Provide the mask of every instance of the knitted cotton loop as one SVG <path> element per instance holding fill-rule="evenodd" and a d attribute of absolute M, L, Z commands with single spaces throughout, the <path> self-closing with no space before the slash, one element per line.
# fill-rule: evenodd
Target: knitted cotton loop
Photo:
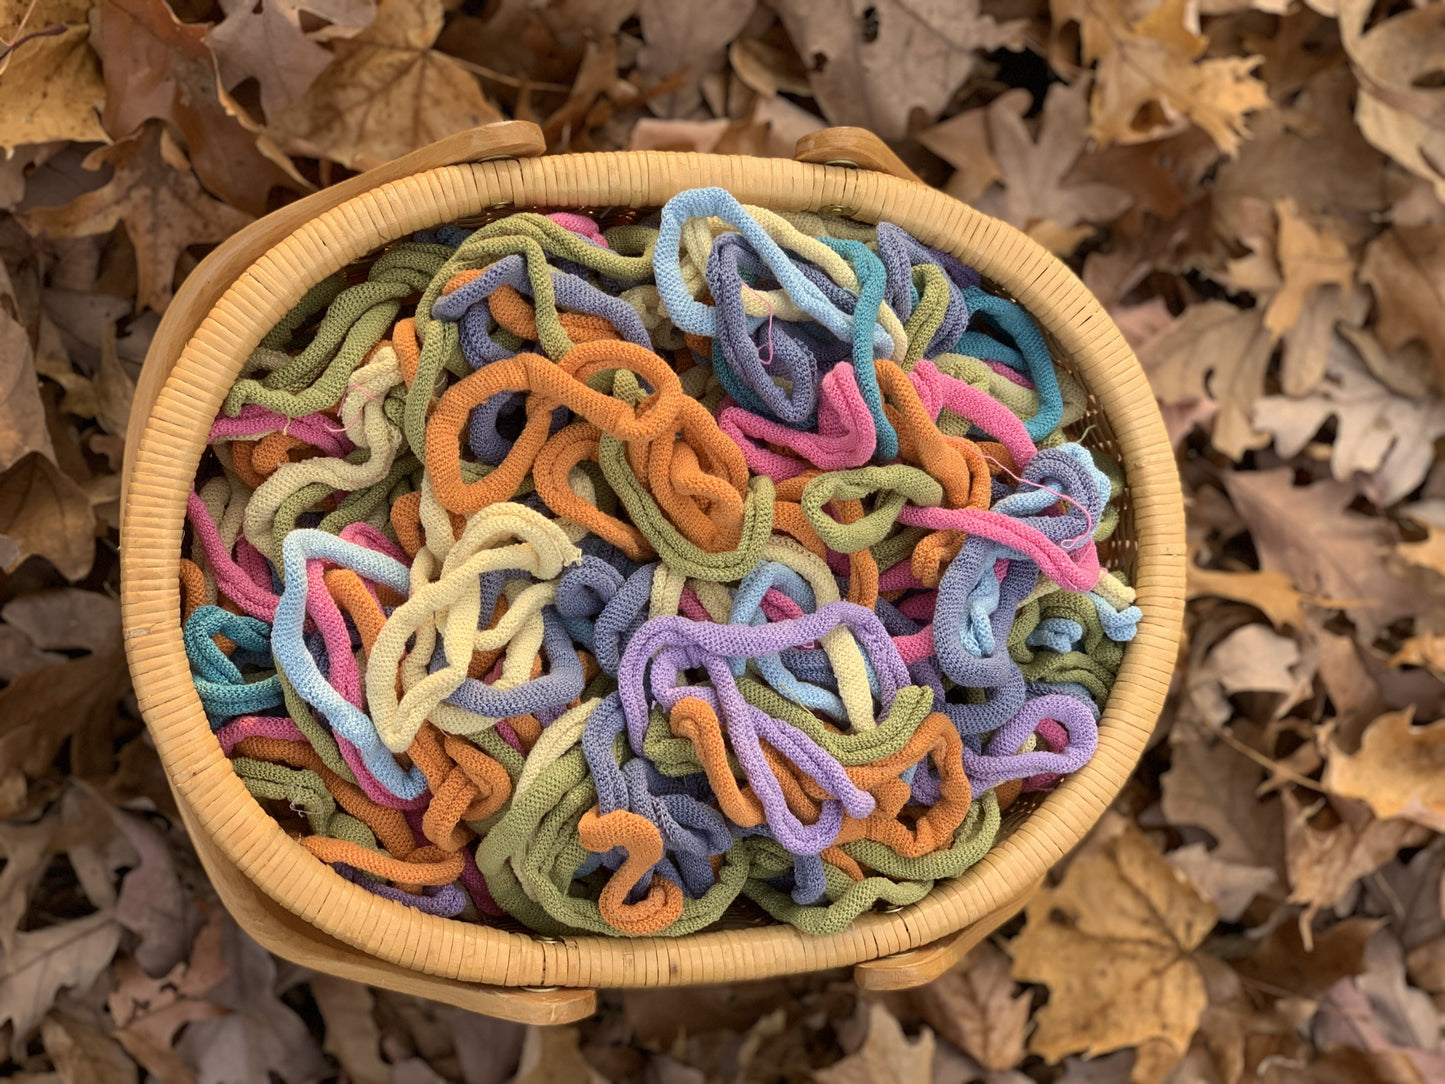
<path fill-rule="evenodd" d="M 198 695 L 215 730 L 224 719 L 277 707 L 281 702 L 281 692 L 275 673 L 268 673 L 249 681 L 237 663 L 269 666 L 269 630 L 264 623 L 253 618 L 233 614 L 216 606 L 205 605 L 195 609 L 183 625 L 183 638 Z M 238 648 L 231 657 L 224 653 L 212 637 L 218 633 L 224 634 Z"/>
<path fill-rule="evenodd" d="M 437 709 L 467 681 L 472 652 L 506 644 L 522 623 L 555 597 L 554 581 L 564 567 L 581 561 L 582 555 L 555 523 L 521 505 L 493 505 L 470 518 L 462 536 L 439 562 L 427 548 L 419 552 L 411 568 L 409 599 L 392 614 L 374 644 L 365 686 L 377 736 L 393 752 L 404 752 L 424 720 L 431 717 L 448 730 L 455 715 Z M 481 600 L 480 577 L 484 572 L 514 570 L 544 582 L 528 587 L 527 604 L 518 596 L 497 628 L 480 632 Z M 402 671 L 406 694 L 398 700 L 393 681 L 408 639 L 416 639 Z M 426 674 L 439 634 L 445 649 L 445 665 Z M 491 724 L 463 708 L 466 731 L 482 729 Z"/>
<path fill-rule="evenodd" d="M 714 307 L 699 303 L 685 288 L 679 262 L 679 245 L 683 224 L 692 219 L 716 216 L 737 230 L 750 245 L 796 305 L 839 338 L 850 342 L 852 335 L 852 316 L 839 308 L 797 270 L 785 252 L 728 192 L 718 188 L 703 188 L 681 192 L 662 207 L 653 271 L 671 320 L 684 331 L 707 336 L 716 336 L 718 328 Z M 892 357 L 895 347 L 893 337 L 877 323 L 872 330 L 872 341 L 884 357 Z"/>
<path fill-rule="evenodd" d="M 251 495 L 244 521 L 246 538 L 262 555 L 274 560 L 272 532 L 277 510 L 284 501 L 303 487 L 319 482 L 333 490 L 348 491 L 360 490 L 387 481 L 396 455 L 403 444 L 402 432 L 385 417 L 382 401 L 390 389 L 403 384 L 395 352 L 386 342 L 374 349 L 368 361 L 353 372 L 341 403 L 341 419 L 349 439 L 362 454 L 357 462 L 337 457 L 315 458 L 283 465 Z"/>
<path fill-rule="evenodd" d="M 255 403 L 278 414 L 298 418 L 327 409 L 340 400 L 353 371 L 384 336 L 396 318 L 403 300 L 426 286 L 448 252 L 439 246 L 418 246 L 405 243 L 378 258 L 369 271 L 367 281 L 342 291 L 328 306 L 325 316 L 311 341 L 301 353 L 260 380 L 246 378 L 236 381 L 221 409 L 227 416 L 237 416 L 247 404 Z"/>
<path fill-rule="evenodd" d="M 980 859 L 999 831 L 1000 811 L 1025 790 L 1047 789 L 1093 755 L 1101 709 L 1142 616 L 1126 580 L 1101 569 L 1096 543 L 1115 529 L 1124 479 L 1118 462 L 1069 440 L 1089 405 L 1081 384 L 1055 366 L 1044 337 L 1019 305 L 985 290 L 976 271 L 894 227 L 744 207 L 720 190 L 703 188 L 670 199 L 657 224 L 600 229 L 586 216 L 513 214 L 471 233 L 446 226 L 383 253 L 355 286 L 337 275 L 311 290 L 250 355 L 211 430 L 210 472 L 188 499 L 189 559 L 180 562 L 185 644 L 202 703 L 248 789 L 308 815 L 307 850 L 368 890 L 434 915 L 508 914 L 539 932 L 677 936 L 710 926 L 741 895 L 807 933 L 836 933 L 874 903 L 908 904 Z"/>
<path fill-rule="evenodd" d="M 675 373 L 656 355 L 631 343 L 600 341 L 578 345 L 556 364 L 536 354 L 523 354 L 487 365 L 449 388 L 427 424 L 425 437 L 427 469 L 440 501 L 449 509 L 465 515 L 512 497 L 549 435 L 551 410 L 563 404 L 608 433 L 626 440 L 648 440 L 664 434 L 675 424 L 683 397 Z M 490 473 L 472 484 L 463 481 L 457 441 L 471 409 L 504 391 L 531 392 L 528 405 L 529 420 L 504 460 Z M 616 398 L 598 393 L 583 383 L 589 375 L 624 368 L 640 374 L 656 391 L 635 410 Z"/>

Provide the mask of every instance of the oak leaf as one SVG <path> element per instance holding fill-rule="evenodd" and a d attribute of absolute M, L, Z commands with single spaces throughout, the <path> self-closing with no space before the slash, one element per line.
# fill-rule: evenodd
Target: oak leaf
<path fill-rule="evenodd" d="M 267 119 L 278 117 L 287 105 L 306 91 L 333 57 L 318 41 L 323 39 L 354 36 L 367 26 L 376 13 L 375 0 L 239 0 L 222 0 L 225 19 L 209 30 L 204 39 L 215 56 L 221 83 L 229 92 L 248 78 L 257 80 L 261 107 Z M 309 34 L 302 29 L 301 12 L 326 20 L 325 29 Z"/>
<path fill-rule="evenodd" d="M 1384 507 L 1400 501 L 1424 480 L 1434 461 L 1434 441 L 1445 432 L 1445 403 L 1438 396 L 1415 401 L 1393 393 L 1370 374 L 1358 352 L 1342 337 L 1334 336 L 1325 359 L 1325 381 L 1305 397 L 1265 396 L 1256 405 L 1252 416 L 1256 426 L 1272 434 L 1276 450 L 1287 459 L 1299 454 L 1327 422 L 1334 418 L 1336 429 L 1330 452 L 1331 474 L 1339 481 L 1349 483 L 1364 475 L 1362 490 L 1377 506 Z"/>
<path fill-rule="evenodd" d="M 0 571 L 12 572 L 30 556 L 43 556 L 68 580 L 78 580 L 90 571 L 94 559 L 96 523 L 91 501 L 83 489 L 46 457 L 33 451 L 0 476 Z"/>
<path fill-rule="evenodd" d="M 1384 549 L 1395 542 L 1395 530 L 1387 521 L 1344 510 L 1354 498 L 1353 488 L 1331 479 L 1306 486 L 1293 486 L 1293 470 L 1281 468 L 1272 471 L 1234 472 L 1226 475 L 1226 490 L 1251 533 L 1262 569 L 1282 572 L 1317 603 L 1342 609 L 1353 620 L 1360 643 L 1370 644 L 1381 629 L 1400 617 L 1412 615 L 1429 603 L 1409 583 L 1389 573 L 1381 559 Z"/>
<path fill-rule="evenodd" d="M 1218 913 L 1151 846 L 1133 823 L 1110 816 L 1073 859 L 1057 888 L 1043 888 L 1028 904 L 1025 929 L 1011 944 L 1015 978 L 1049 986 L 1050 1002 L 1038 1012 L 1030 1049 L 1052 1063 L 1076 1051 L 1091 1056 L 1159 1039 L 1177 1060 L 1185 1053 L 1207 1001 L 1204 981 L 1193 954 L 1213 926 Z"/>
<path fill-rule="evenodd" d="M 1177 404 L 1205 398 L 1218 402 L 1220 408 L 1213 425 L 1213 445 L 1234 460 L 1268 442 L 1268 436 L 1255 430 L 1250 420 L 1252 405 L 1261 396 L 1273 346 L 1259 309 L 1242 309 L 1224 301 L 1208 301 L 1188 307 L 1166 329 L 1140 347 L 1139 356 L 1156 396 L 1165 403 Z"/>
<path fill-rule="evenodd" d="M 13 1023 L 11 1054 L 17 1059 L 23 1056 L 27 1038 L 49 1009 L 62 987 L 87 988 L 110 962 L 119 944 L 120 928 L 113 915 L 105 911 L 99 911 L 89 916 L 17 935 L 14 951 L 5 953 L 0 968 L 0 1027 L 8 1021 Z"/>
<path fill-rule="evenodd" d="M 1360 86 L 1354 117 L 1365 138 L 1413 173 L 1433 185 L 1438 199 L 1445 201 L 1445 89 L 1439 84 L 1441 56 L 1445 54 L 1445 30 L 1435 4 L 1404 10 L 1365 30 L 1375 6 L 1370 0 L 1338 0 L 1340 36 Z"/>
<path fill-rule="evenodd" d="M 831 124 L 867 127 L 886 140 L 902 140 L 911 130 L 933 122 L 974 69 L 981 52 L 1004 48 L 1023 49 L 1026 23 L 1020 19 L 1001 23 L 980 11 L 979 0 L 786 0 L 773 4 L 801 56 L 812 59 L 810 81 L 817 104 Z"/>
<path fill-rule="evenodd" d="M 1417 340 L 1428 349 L 1434 364 L 1437 385 L 1445 390 L 1445 322 L 1441 316 L 1445 309 L 1445 225 L 1423 225 L 1406 229 L 1392 228 L 1373 240 L 1367 248 L 1360 269 L 1360 279 L 1373 289 L 1378 310 L 1376 334 L 1387 349 L 1397 349 Z"/>
<path fill-rule="evenodd" d="M 9 152 L 21 145 L 52 141 L 109 142 L 98 113 L 106 97 L 97 57 L 91 46 L 87 15 L 91 0 L 44 0 L 33 5 L 26 0 L 0 0 L 0 42 L 11 47 L 0 52 L 0 149 Z"/>
<path fill-rule="evenodd" d="M 169 122 L 179 132 L 188 157 L 204 185 L 221 200 L 253 216 L 267 212 L 270 189 L 280 186 L 303 190 L 309 186 L 241 109 L 221 95 L 214 60 L 205 43 L 205 27 L 180 22 L 164 0 L 106 0 L 94 13 L 96 46 L 104 65 L 108 91 L 104 119 L 106 129 L 117 139 L 128 136 L 151 117 Z"/>
<path fill-rule="evenodd" d="M 987 123 L 993 155 L 1001 172 L 1002 189 L 986 192 L 977 202 L 978 209 L 1015 225 L 1060 255 L 1067 255 L 1095 230 L 1091 226 L 1114 220 L 1134 201 L 1127 189 L 1102 181 L 1081 181 L 1069 175 L 1087 146 L 1088 84 L 1082 80 L 1072 88 L 1057 83 L 1049 88 L 1035 138 L 1024 119 L 1033 102 L 1028 91 L 1019 88 L 1005 92 L 987 107 Z"/>
<path fill-rule="evenodd" d="M 1280 793 L 1284 807 L 1286 863 L 1291 891 L 1288 902 L 1305 905 L 1298 921 L 1302 940 L 1307 949 L 1312 945 L 1311 922 L 1320 910 L 1335 905 L 1356 889 L 1356 882 L 1380 868 L 1404 847 L 1417 845 L 1428 838 L 1428 831 L 1406 819 L 1382 819 L 1375 817 L 1363 803 L 1341 799 L 1325 800 L 1304 808 L 1288 787 Z"/>
<path fill-rule="evenodd" d="M 291 153 L 328 158 L 357 171 L 378 165 L 458 131 L 503 119 L 482 93 L 474 77 L 455 61 L 431 48 L 442 28 L 442 0 L 380 0 L 374 21 L 355 37 L 334 42 L 335 58 L 306 91 L 269 124 L 267 131 Z"/>
<path fill-rule="evenodd" d="M 861 1046 L 842 1060 L 815 1073 L 813 1078 L 820 1084 L 932 1084 L 935 1043 L 932 1033 L 926 1028 L 916 1041 L 908 1040 L 901 1026 L 888 1010 L 878 1003 L 859 1004 L 859 1015 L 866 1015 L 866 1036 Z"/>
<path fill-rule="evenodd" d="M 1182 131 L 1192 122 L 1207 132 L 1225 154 L 1233 154 L 1247 132 L 1244 116 L 1271 103 L 1264 83 L 1251 74 L 1261 60 L 1257 57 L 1223 57 L 1200 60 L 1209 42 L 1186 27 L 1186 0 L 1164 0 L 1140 18 L 1122 0 L 1051 0 L 1052 29 L 1056 37 L 1070 21 L 1079 23 L 1082 63 L 1097 65 L 1089 133 L 1101 144 L 1146 142 Z"/>
<path fill-rule="evenodd" d="M 94 1023 L 78 1015 L 67 1012 L 54 1012 L 41 1023 L 41 1035 L 46 1052 L 54 1064 L 62 1084 L 134 1084 L 138 1079 L 137 1067 L 117 1041 Z"/>
<path fill-rule="evenodd" d="M 134 137 L 95 152 L 85 160 L 88 168 L 99 169 L 103 163 L 115 167 L 111 182 L 60 207 L 40 209 L 28 215 L 29 226 L 55 236 L 68 237 L 107 233 L 122 221 L 135 250 L 138 275 L 138 307 L 163 311 L 171 297 L 177 258 L 189 245 L 222 241 L 251 220 L 248 215 L 207 195 L 191 170 L 183 152 L 163 126 L 151 121 Z"/>

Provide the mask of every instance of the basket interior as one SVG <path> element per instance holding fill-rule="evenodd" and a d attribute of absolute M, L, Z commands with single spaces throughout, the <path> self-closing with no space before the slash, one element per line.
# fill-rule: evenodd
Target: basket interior
<path fill-rule="evenodd" d="M 1100 560 L 1106 567 L 1124 572 L 1132 584 L 1135 580 L 1138 551 L 1127 466 L 1108 417 L 1081 369 L 1052 332 L 1041 324 L 1055 362 L 1078 380 L 1088 396 L 1084 417 L 1064 430 L 1070 438 L 1108 453 L 1124 472 L 1125 484 L 1114 503 L 1119 515 L 1118 525 L 1110 538 L 1099 544 Z M 432 224 L 475 228 L 520 212 L 546 213 L 563 210 L 590 216 L 604 228 L 635 223 L 655 213 L 661 208 L 629 206 L 593 207 L 532 205 L 528 206 L 506 205 Z M 779 925 L 759 906 L 741 895 L 719 920 L 705 930 L 738 930 Z M 1017 831 L 1048 796 L 1043 791 L 1022 794 L 1004 813 L 995 846 Z M 541 936 L 511 917 L 504 915 L 498 917 L 480 916 L 467 923 L 523 935 L 551 944 L 556 940 Z M 376 248 L 348 264 L 341 272 L 349 283 L 362 282 L 372 264 L 401 239 Z M 292 346 L 303 346 L 319 321 L 318 317 L 296 332 Z M 992 293 L 1017 301 L 1011 292 L 985 276 L 982 285 Z M 884 914 L 902 911 L 903 907 L 881 904 L 874 909 Z M 403 304 L 401 316 L 411 315 L 417 298 L 410 298 Z M 840 206 L 820 209 L 824 212 L 843 212 Z M 329 868 L 325 872 L 340 880 Z"/>

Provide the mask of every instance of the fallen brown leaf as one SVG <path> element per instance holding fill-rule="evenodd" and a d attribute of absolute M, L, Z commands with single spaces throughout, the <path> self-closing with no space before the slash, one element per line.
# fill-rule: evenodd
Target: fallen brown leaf
<path fill-rule="evenodd" d="M 11 574 L 30 556 L 44 556 L 66 579 L 79 580 L 91 570 L 95 549 L 95 520 L 90 499 L 83 490 L 44 455 L 33 451 L 0 476 L 0 570 Z"/>
<path fill-rule="evenodd" d="M 882 1005 L 875 1003 L 859 1003 L 858 1014 L 866 1018 L 866 1037 L 858 1049 L 840 1061 L 815 1073 L 813 1078 L 820 1084 L 932 1084 L 935 1041 L 931 1032 L 926 1029 L 915 1042 L 907 1038 L 898 1022 Z"/>
<path fill-rule="evenodd" d="M 227 0 L 222 0 L 225 19 L 207 32 L 204 40 L 214 54 L 222 85 L 230 91 L 249 78 L 257 81 L 262 109 L 267 119 L 278 117 L 287 105 L 306 91 L 333 57 L 317 39 L 353 37 L 368 25 L 376 13 L 375 0 Z M 326 21 L 325 31 L 307 35 L 301 25 L 302 13 Z"/>
<path fill-rule="evenodd" d="M 1434 362 L 1437 384 L 1445 389 L 1445 329 L 1439 316 L 1445 304 L 1445 226 L 1419 226 L 1408 230 L 1392 229 L 1382 234 L 1367 247 L 1360 269 L 1360 279 L 1372 287 L 1379 313 L 1376 329 L 1381 342 L 1388 348 L 1395 349 L 1417 340 L 1427 347 Z"/>
<path fill-rule="evenodd" d="M 0 9 L 0 40 L 12 46 L 0 56 L 0 148 L 8 152 L 21 145 L 57 140 L 84 142 L 108 142 L 107 134 L 100 122 L 99 111 L 105 101 L 105 90 L 95 52 L 91 49 L 87 14 L 91 6 L 90 0 L 45 0 L 36 4 L 12 3 Z M 21 41 L 21 20 L 28 16 L 24 25 L 32 31 L 56 26 L 60 33 L 33 34 Z"/>
<path fill-rule="evenodd" d="M 1191 955 L 1213 926 L 1218 913 L 1150 846 L 1134 824 L 1109 816 L 1073 860 L 1057 888 L 1043 888 L 1028 905 L 1025 929 L 1011 944 L 1016 979 L 1047 984 L 1051 1000 L 1039 1013 L 1029 1049 L 1052 1062 L 1077 1051 L 1093 1056 L 1159 1038 L 1182 1058 L 1207 1001 L 1203 979 Z"/>
<path fill-rule="evenodd" d="M 11 1056 L 21 1057 L 27 1039 L 48 1011 L 59 991 L 66 987 L 87 988 L 109 963 L 119 944 L 120 928 L 110 912 L 99 911 L 87 917 L 17 934 L 14 952 L 6 952 L 0 970 L 0 1026 L 9 1021 L 13 1026 Z"/>
<path fill-rule="evenodd" d="M 268 211 L 268 193 L 276 186 L 305 190 L 305 182 L 238 108 L 219 96 L 215 61 L 205 43 L 206 28 L 180 22 L 164 0 L 107 0 L 97 8 L 95 39 L 107 80 L 105 128 L 116 140 L 131 136 L 149 117 L 167 121 L 180 133 L 187 157 L 204 185 L 232 208 L 252 216 Z M 234 218 L 227 221 L 228 233 L 239 227 Z"/>
<path fill-rule="evenodd" d="M 460 130 L 503 119 L 483 94 L 474 77 L 452 59 L 432 49 L 442 25 L 443 12 L 440 0 L 380 0 L 375 18 L 362 33 L 334 43 L 335 58 L 302 95 L 268 123 L 267 133 L 292 153 L 329 158 L 353 169 L 367 169 Z"/>
<path fill-rule="evenodd" d="M 1025 1056 L 1025 1040 L 1031 1005 L 1028 993 L 1017 993 L 1011 976 L 1008 956 L 987 941 L 974 948 L 957 967 L 925 986 L 911 992 L 910 1001 L 926 1022 L 943 1038 L 954 1044 L 989 1072 L 1002 1072 L 1019 1064 Z"/>
<path fill-rule="evenodd" d="M 1401 817 L 1437 831 L 1445 830 L 1445 720 L 1418 727 L 1413 725 L 1413 708 L 1381 715 L 1364 730 L 1358 752 L 1351 756 L 1332 748 L 1323 783 L 1329 790 L 1344 797 L 1364 800 L 1379 818 Z"/>
<path fill-rule="evenodd" d="M 87 168 L 98 169 L 106 163 L 114 167 L 114 177 L 104 187 L 84 195 L 63 206 L 33 212 L 28 220 L 31 227 L 62 238 L 109 232 L 122 221 L 136 250 L 139 279 L 137 305 L 163 311 L 170 301 L 177 258 L 190 245 L 221 241 L 249 221 L 251 217 L 207 195 L 191 170 L 187 158 L 162 125 L 149 121 L 136 136 L 94 153 L 87 161 Z"/>
<path fill-rule="evenodd" d="M 902 139 L 915 126 L 915 114 L 930 124 L 973 70 L 980 51 L 1023 47 L 1023 21 L 999 22 L 981 11 L 979 0 L 881 0 L 872 4 L 857 0 L 777 0 L 775 8 L 802 56 L 813 60 L 808 74 L 815 98 L 825 117 L 833 124 L 867 127 L 886 140 Z"/>
<path fill-rule="evenodd" d="M 1318 912 L 1334 905 L 1354 890 L 1358 879 L 1379 869 L 1403 847 L 1416 845 L 1428 838 L 1425 830 L 1405 819 L 1386 820 L 1374 817 L 1363 804 L 1339 799 L 1304 807 L 1288 788 L 1280 794 L 1284 805 L 1286 861 L 1291 889 L 1290 902 L 1305 905 L 1299 920 L 1302 940 L 1307 949 L 1311 943 L 1310 923 Z"/>

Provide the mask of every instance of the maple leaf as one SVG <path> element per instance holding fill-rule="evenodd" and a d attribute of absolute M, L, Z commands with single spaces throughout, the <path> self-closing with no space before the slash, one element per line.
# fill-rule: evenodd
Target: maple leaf
<path fill-rule="evenodd" d="M 1032 95 L 1023 89 L 1008 90 L 985 109 L 990 142 L 1001 173 L 1002 189 L 984 194 L 977 202 L 978 209 L 1014 224 L 1060 255 L 1067 255 L 1093 232 L 1092 225 L 1111 221 L 1125 211 L 1134 200 L 1128 191 L 1108 182 L 1070 180 L 1070 173 L 1087 146 L 1088 81 L 1081 81 L 1072 88 L 1057 83 L 1049 88 L 1035 139 L 1024 119 L 1032 104 Z"/>
<path fill-rule="evenodd" d="M 115 171 L 111 182 L 60 207 L 37 210 L 28 217 L 30 227 L 61 238 L 106 233 L 122 221 L 135 248 L 139 275 L 137 306 L 162 312 L 171 299 L 176 260 L 189 245 L 222 241 L 251 220 L 250 216 L 205 194 L 182 151 L 162 125 L 149 121 L 137 136 L 93 152 L 86 160 L 86 168 L 95 169 L 109 163 Z"/>
<path fill-rule="evenodd" d="M 962 112 L 914 134 L 919 143 L 953 167 L 955 171 L 943 188 L 952 197 L 972 204 L 996 182 L 1003 179 L 1003 171 L 990 146 L 987 107 Z"/>
<path fill-rule="evenodd" d="M 645 44 L 637 56 L 637 71 L 650 84 L 682 84 L 657 100 L 656 107 L 665 117 L 686 118 L 695 111 L 700 102 L 699 81 L 705 75 L 721 66 L 730 42 L 745 28 L 756 8 L 756 0 L 740 0 L 718 4 L 679 4 L 671 0 L 641 0 L 636 7 Z"/>
<path fill-rule="evenodd" d="M 1135 18 L 1123 0 L 1050 0 L 1055 36 L 1069 22 L 1080 23 L 1082 63 L 1098 65 L 1092 100 L 1093 121 L 1089 132 L 1100 144 L 1145 142 L 1182 131 L 1191 121 L 1207 132 L 1224 153 L 1233 155 L 1246 131 L 1244 115 L 1271 104 L 1265 84 L 1250 73 L 1260 64 L 1260 57 L 1231 57 L 1200 60 L 1209 42 L 1185 26 L 1186 0 L 1164 0 L 1141 18 Z"/>
<path fill-rule="evenodd" d="M 867 127 L 886 140 L 902 139 L 916 126 L 915 115 L 922 115 L 924 125 L 933 121 L 974 69 L 980 51 L 1023 48 L 1025 24 L 1021 19 L 1002 23 L 980 12 L 980 0 L 780 0 L 774 5 L 801 57 L 812 58 L 809 77 L 817 103 L 831 124 Z"/>
<path fill-rule="evenodd" d="M 1224 301 L 1208 301 L 1189 307 L 1166 328 L 1139 348 L 1139 357 L 1157 397 L 1166 404 L 1178 404 L 1200 399 L 1212 399 L 1220 405 L 1213 426 L 1213 445 L 1234 460 L 1268 442 L 1268 436 L 1255 430 L 1250 419 L 1253 404 L 1262 392 L 1273 345 L 1259 309 L 1241 309 Z"/>
<path fill-rule="evenodd" d="M 831 1066 L 817 1071 L 812 1077 L 820 1084 L 929 1084 L 933 1079 L 933 1063 L 935 1044 L 932 1033 L 925 1029 L 916 1041 L 909 1041 L 898 1022 L 882 1005 L 874 1002 L 859 1005 L 858 1013 L 866 1018 L 866 1037 L 857 1050 Z"/>
<path fill-rule="evenodd" d="M 221 0 L 226 18 L 208 31 L 204 39 L 214 54 L 222 85 L 229 91 L 250 77 L 255 79 L 259 87 L 261 107 L 267 119 L 278 117 L 287 105 L 305 92 L 333 58 L 331 52 L 318 43 L 318 38 L 352 37 L 367 26 L 376 14 L 375 0 L 239 0 Z M 327 20 L 325 31 L 309 36 L 301 27 L 301 12 Z"/>
<path fill-rule="evenodd" d="M 1026 926 L 1011 945 L 1016 979 L 1048 985 L 1051 999 L 1036 1015 L 1037 1027 L 1030 1040 L 1030 1049 L 1052 1063 L 1075 1051 L 1091 1056 L 1160 1039 L 1177 1060 L 1185 1053 L 1207 1000 L 1204 982 L 1193 954 L 1213 926 L 1218 913 L 1154 850 L 1134 824 L 1110 814 L 1072 860 L 1058 887 L 1041 889 L 1028 905 Z"/>
<path fill-rule="evenodd" d="M 1193 843 L 1165 854 L 1166 860 L 1186 877 L 1201 897 L 1212 903 L 1218 911 L 1221 919 L 1231 922 L 1238 921 L 1255 898 L 1275 885 L 1278 877 L 1270 867 L 1247 865 L 1226 861 L 1200 843 Z"/>
<path fill-rule="evenodd" d="M 1438 83 L 1441 56 L 1445 54 L 1445 29 L 1434 4 L 1406 10 L 1365 29 L 1375 6 L 1371 0 L 1339 0 L 1339 26 L 1341 38 L 1360 88 L 1354 114 L 1361 132 L 1372 144 L 1433 186 L 1438 199 L 1445 201 L 1445 89 Z"/>
<path fill-rule="evenodd" d="M 1423 225 L 1404 230 L 1392 228 L 1379 236 L 1367 247 L 1360 271 L 1360 279 L 1372 287 L 1379 312 L 1376 330 L 1381 341 L 1387 348 L 1396 349 L 1416 339 L 1427 347 L 1434 362 L 1438 385 L 1445 390 L 1445 321 L 1440 317 L 1445 310 L 1445 225 Z"/>
<path fill-rule="evenodd" d="M 8 0 L 0 5 L 0 47 L 0 78 L 0 148 L 8 152 L 21 145 L 53 141 L 108 142 L 98 112 L 105 100 L 105 90 L 95 52 L 91 49 L 87 19 L 89 0 L 47 0 L 34 4 Z"/>
<path fill-rule="evenodd" d="M 1027 993 L 1018 994 L 1010 973 L 1008 957 L 987 940 L 973 949 L 958 966 L 928 984 L 909 992 L 908 1002 L 936 1032 L 974 1059 L 986 1071 L 1001 1072 L 1017 1065 L 1025 1055 L 1025 1038 L 1032 1003 Z"/>
<path fill-rule="evenodd" d="M 1325 366 L 1325 382 L 1305 397 L 1267 396 L 1258 401 L 1252 415 L 1254 425 L 1273 436 L 1276 450 L 1286 458 L 1299 454 L 1328 420 L 1335 419 L 1337 426 L 1330 454 L 1331 473 L 1341 482 L 1353 482 L 1358 474 L 1367 476 L 1364 492 L 1381 508 L 1399 501 L 1423 482 L 1434 460 L 1434 441 L 1445 432 L 1445 402 L 1436 396 L 1419 401 L 1396 395 L 1371 375 L 1356 349 L 1338 335 L 1331 342 Z"/>
<path fill-rule="evenodd" d="M 163 0 L 107 0 L 98 10 L 95 39 L 104 67 L 108 92 L 104 117 L 105 128 L 117 138 L 129 135 L 151 117 L 173 124 L 202 183 L 225 202 L 255 216 L 268 210 L 267 194 L 276 186 L 305 190 L 308 186 L 291 165 L 259 132 L 239 107 L 220 97 L 214 59 L 205 43 L 205 27 L 181 23 Z"/>
<path fill-rule="evenodd" d="M 463 129 L 504 119 L 481 92 L 474 77 L 452 59 L 431 48 L 441 30 L 443 14 L 441 0 L 380 0 L 373 23 L 353 38 L 336 41 L 334 60 L 301 96 L 269 124 L 268 132 L 290 152 L 331 159 L 357 171 L 375 166 Z"/>

